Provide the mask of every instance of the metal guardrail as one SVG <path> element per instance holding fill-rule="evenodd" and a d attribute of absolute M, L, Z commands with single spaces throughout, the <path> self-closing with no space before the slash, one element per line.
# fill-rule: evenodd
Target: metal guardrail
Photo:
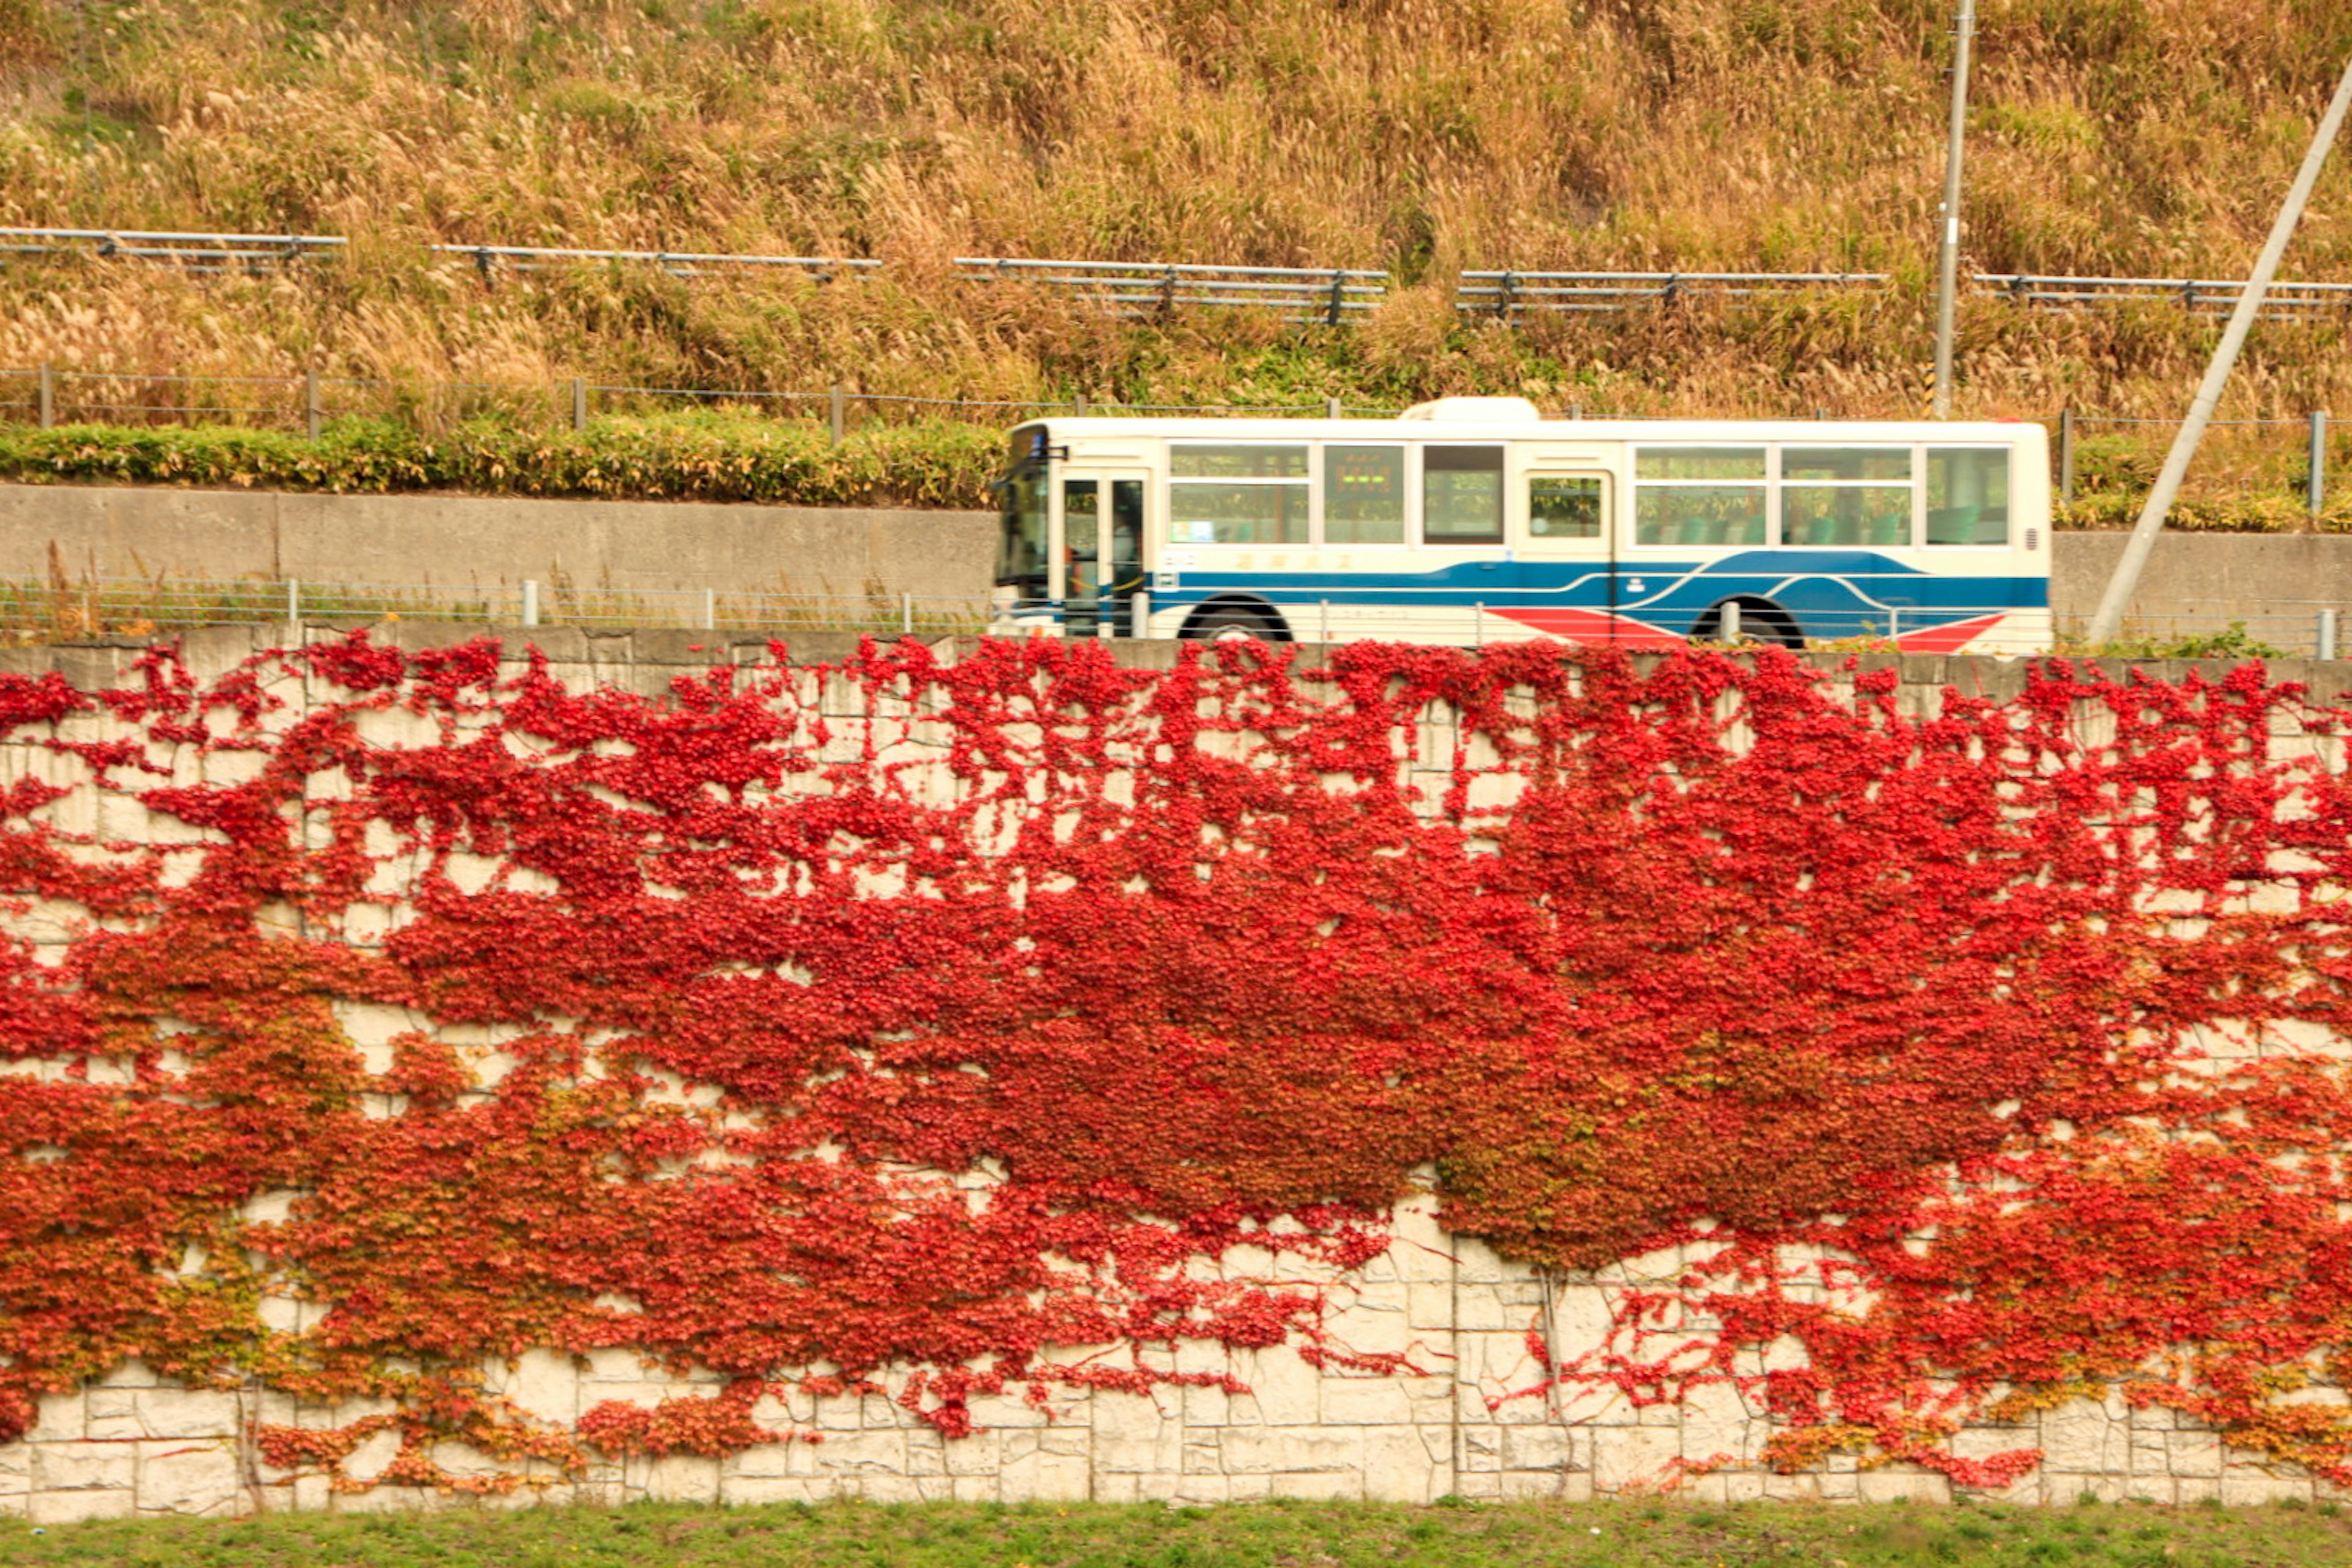
<path fill-rule="evenodd" d="M 1194 264 L 1095 262 L 994 258 L 956 258 L 960 279 L 971 283 L 1015 282 L 1078 291 L 1095 298 L 1119 315 L 1134 318 L 1163 317 L 1184 306 L 1276 309 L 1286 311 L 1290 320 L 1334 326 L 1374 308 L 1386 295 L 1390 275 L 1383 270 L 1229 267 Z"/>
<path fill-rule="evenodd" d="M 168 263 L 199 272 L 257 271 L 272 265 L 282 266 L 307 257 L 337 255 L 348 243 L 343 237 L 19 227 L 0 227 L 0 255 L 50 255 L 82 251 L 100 258 Z"/>
<path fill-rule="evenodd" d="M 1123 317 L 1158 319 L 1185 305 L 1283 310 L 1292 321 L 1336 325 L 1372 310 L 1388 294 L 1391 279 L 1386 270 L 1338 268 L 1276 268 L 1167 262 L 1117 262 L 1008 258 L 956 258 L 959 279 L 975 283 L 1013 280 L 1089 294 Z M 1514 322 L 1528 312 L 1617 311 L 1697 296 L 1731 299 L 1886 285 L 1888 275 L 1870 273 L 1473 269 L 1459 274 L 1454 291 L 1455 310 Z M 166 263 L 200 272 L 252 271 L 343 251 L 349 239 L 340 236 L 0 226 L 0 258 L 82 253 L 102 258 Z M 502 271 L 524 273 L 583 263 L 643 263 L 683 278 L 739 269 L 799 274 L 821 280 L 884 270 L 888 263 L 871 258 L 495 245 L 434 244 L 432 253 L 470 258 L 488 285 Z M 2038 309 L 2067 309 L 2143 301 L 2170 301 L 2200 312 L 2233 309 L 2246 284 L 2235 279 L 2017 274 L 1976 274 L 1969 287 Z M 2352 311 L 2352 283 L 2287 281 L 2271 285 L 2263 313 L 2283 320 Z"/>
<path fill-rule="evenodd" d="M 1732 298 L 1885 284 L 1887 275 L 1806 273 L 1489 271 L 1472 270 L 1461 274 L 1454 301 L 1457 311 L 1491 315 L 1510 322 L 1526 311 L 1619 311 L 1642 304 L 1671 304 L 1691 293 Z"/>
<path fill-rule="evenodd" d="M 436 244 L 430 247 L 434 253 L 469 257 L 487 285 L 501 268 L 527 272 L 582 262 L 649 263 L 677 277 L 695 277 L 707 270 L 736 268 L 777 269 L 803 273 L 826 282 L 838 273 L 877 270 L 885 265 L 878 260 L 853 258 L 503 246 Z"/>
<path fill-rule="evenodd" d="M 2169 302 L 2192 311 L 2227 312 L 2237 306 L 2247 286 L 2243 280 L 2188 279 L 2175 279 L 2063 276 L 1979 274 L 1970 282 L 1979 292 L 1996 293 L 2033 308 L 2060 310 L 2128 302 Z M 2262 307 L 2264 316 L 2304 317 L 2325 312 L 2352 314 L 2352 284 L 2283 281 L 2271 284 Z"/>

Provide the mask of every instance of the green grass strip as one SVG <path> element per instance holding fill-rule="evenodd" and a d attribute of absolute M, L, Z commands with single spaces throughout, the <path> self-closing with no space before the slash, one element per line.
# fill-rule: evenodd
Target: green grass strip
<path fill-rule="evenodd" d="M 2235 1509 L 2085 1504 L 2071 1507 L 1750 1504 L 1729 1507 L 1651 1501 L 1423 1508 L 1280 1500 L 1207 1509 L 1142 1505 L 873 1505 L 852 1502 L 727 1509 L 679 1504 L 502 1510 L 457 1507 L 436 1511 L 361 1516 L 283 1515 L 241 1521 L 176 1520 L 97 1522 L 37 1531 L 18 1521 L 0 1524 L 0 1563 L 141 1568 L 586 1568 L 887 1565 L 892 1568 L 1893 1568 L 2059 1564 L 2137 1568 L 2331 1568 L 2352 1560 L 2352 1525 L 2333 1504 Z"/>

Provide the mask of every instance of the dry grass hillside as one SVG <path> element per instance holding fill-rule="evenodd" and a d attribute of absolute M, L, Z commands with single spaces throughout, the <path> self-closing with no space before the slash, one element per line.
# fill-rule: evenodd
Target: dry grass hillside
<path fill-rule="evenodd" d="M 1602 410 L 1885 413 L 1918 405 L 1952 0 L 0 0 L 0 223 L 344 233 L 350 255 L 288 277 L 203 279 L 104 264 L 16 265 L 0 277 L 0 369 L 44 362 L 152 374 L 327 374 L 403 383 L 403 412 L 453 418 L 434 382 L 812 388 L 836 379 L 876 392 L 1016 399 L 1087 393 L 1134 402 L 1407 397 L 1477 387 Z M 1979 269 L 2242 276 L 2352 41 L 2345 0 L 1983 0 L 1969 199 L 1969 264 Z M 1402 285 L 1370 321 L 1335 334 L 1222 318 L 1130 328 L 1043 298 L 953 284 L 947 258 L 963 254 L 1386 267 Z M 1962 412 L 2173 414 L 2217 327 L 2166 307 L 2058 319 L 1979 299 L 1964 320 Z M 1454 319 L 1448 290 L 1458 268 L 1878 269 L 1898 284 L 1872 297 L 1546 321 L 1515 332 Z M 838 284 L 589 268 L 491 289 L 429 241 L 871 256 L 898 263 L 887 277 Z M 2337 326 L 2264 327 L 2231 399 L 2241 416 L 2352 407 L 2352 356 Z M 2286 274 L 2352 279 L 2352 152 L 2333 165 Z"/>

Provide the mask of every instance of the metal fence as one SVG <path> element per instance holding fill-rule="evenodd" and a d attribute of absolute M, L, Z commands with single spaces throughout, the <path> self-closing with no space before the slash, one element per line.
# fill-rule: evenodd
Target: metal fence
<path fill-rule="evenodd" d="M 1368 268 L 1250 267 L 1184 262 L 1125 262 L 1004 258 L 956 258 L 957 278 L 971 283 L 1015 281 L 1092 297 L 1123 317 L 1158 320 L 1187 306 L 1278 310 L 1293 321 L 1336 326 L 1373 310 L 1390 291 L 1390 273 Z M 1453 297 L 1457 312 L 1515 323 L 1530 313 L 1612 312 L 1696 298 L 1736 299 L 1889 286 L 1882 273 L 1670 272 L 1475 269 L 1458 275 Z M 18 227 L 0 227 L 0 258 L 84 254 L 106 258 L 165 263 L 201 272 L 258 271 L 341 251 L 349 241 L 341 236 Z M 821 281 L 880 272 L 889 264 L 874 258 L 436 243 L 431 252 L 471 258 L 487 286 L 505 276 L 580 265 L 648 265 L 680 278 L 760 272 L 803 276 Z M 1979 273 L 1969 286 L 2035 309 L 2065 310 L 2167 301 L 2198 312 L 2231 310 L 2246 287 L 2243 280 Z M 2352 283 L 2277 281 L 2269 289 L 2263 313 L 2279 321 L 2352 316 Z"/>
<path fill-rule="evenodd" d="M 232 625 L 354 626 L 411 620 L 523 627 L 644 628 L 782 637 L 814 632 L 930 637 L 1023 634 L 1021 611 L 1050 612 L 1047 605 L 997 606 L 986 597 L 749 592 L 732 589 L 613 590 L 532 581 L 490 585 L 322 583 L 294 580 L 94 579 L 0 582 L 0 638 L 17 642 L 154 635 Z M 2120 640 L 2099 651 L 2121 657 L 2340 657 L 2341 607 L 2315 600 L 2272 603 L 2254 613 L 2223 603 L 2126 618 Z M 1379 589 L 1340 602 L 1286 603 L 1284 634 L 1304 643 L 1329 645 L 1374 639 L 1470 646 L 1536 636 L 1512 617 L 1513 606 L 1465 603 L 1447 608 L 1379 605 Z M 1815 645 L 1942 652 L 1963 639 L 1990 651 L 2018 654 L 2043 651 L 2021 631 L 1953 626 L 1953 616 L 1990 621 L 2015 611 L 2005 605 L 1970 613 L 1944 606 L 1924 621 L 1896 605 L 1807 618 Z M 1733 643 L 1787 639 L 1794 627 L 1768 616 L 1720 621 L 1709 614 L 1693 630 L 1696 641 Z M 1140 616 L 1076 605 L 1063 635 L 1107 637 L 1141 631 Z M 2079 648 L 2080 618 L 2061 615 L 2054 625 L 2061 648 Z"/>
<path fill-rule="evenodd" d="M 737 589 L 614 590 L 530 581 L 495 585 L 321 583 L 285 580 L 129 579 L 90 578 L 76 581 L 0 581 L 0 636 L 24 639 L 65 637 L 139 636 L 215 626 L 267 624 L 361 625 L 404 619 L 542 626 L 680 628 L 720 632 L 863 631 L 881 635 L 973 635 L 984 629 L 993 611 L 987 597 L 748 592 Z"/>
<path fill-rule="evenodd" d="M 648 263 L 674 276 L 690 279 L 713 270 L 739 268 L 783 270 L 828 281 L 839 275 L 881 268 L 883 262 L 867 259 L 628 250 L 607 250 L 479 245 L 434 245 L 433 252 L 470 258 L 487 286 L 495 283 L 501 271 L 530 272 L 588 262 L 616 263 Z"/>
<path fill-rule="evenodd" d="M 315 257 L 337 255 L 348 243 L 343 237 L 49 228 L 0 227 L 0 255 L 41 256 L 84 254 L 106 258 L 163 263 L 200 272 L 261 271 Z"/>
<path fill-rule="evenodd" d="M 1457 311 L 1516 322 L 1524 312 L 1616 312 L 1642 305 L 1670 305 L 1693 295 L 1736 298 L 1885 285 L 1885 274 L 1675 272 L 1465 271 L 1457 283 L 1454 303 Z"/>
<path fill-rule="evenodd" d="M 2177 279 L 2061 276 L 1979 274 L 1970 281 L 1978 291 L 1999 294 L 2019 303 L 2038 309 L 2066 310 L 2131 303 L 2173 304 L 2191 312 L 2223 313 L 2236 309 L 2247 287 L 2243 280 L 2185 279 Z M 2260 313 L 2271 318 L 2301 319 L 2329 315 L 2352 319 L 2352 284 L 2279 281 L 2269 286 Z"/>
<path fill-rule="evenodd" d="M 957 258 L 958 278 L 971 284 L 1013 282 L 1074 292 L 1128 318 L 1161 318 L 1181 307 L 1202 306 L 1277 310 L 1290 321 L 1336 326 L 1375 307 L 1386 295 L 1390 275 L 1381 270 L 1229 267 L 1193 264 L 1087 262 L 990 258 Z"/>

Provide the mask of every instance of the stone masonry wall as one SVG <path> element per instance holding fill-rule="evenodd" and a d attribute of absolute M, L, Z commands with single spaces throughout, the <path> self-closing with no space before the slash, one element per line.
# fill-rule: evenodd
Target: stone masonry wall
<path fill-rule="evenodd" d="M 1408 1351 L 1426 1374 L 1381 1377 L 1316 1370 L 1287 1348 L 1179 1362 L 1176 1371 L 1234 1371 L 1250 1394 L 1200 1387 L 1057 1394 L 1043 1410 L 1010 1395 L 975 1398 L 976 1435 L 950 1441 L 888 1399 L 852 1395 L 767 1402 L 759 1415 L 819 1429 L 823 1442 L 774 1445 L 720 1460 L 681 1456 L 599 1463 L 576 1482 L 549 1476 L 507 1500 L 659 1498 L 746 1503 L 825 1499 L 1223 1502 L 1268 1498 L 1581 1499 L 1664 1486 L 1681 1463 L 1718 1467 L 1683 1485 L 1697 1500 L 1945 1500 L 1944 1478 L 1901 1465 L 1870 1468 L 1836 1456 L 1822 1473 L 1775 1476 L 1756 1462 L 1768 1426 L 1727 1390 L 1688 1405 L 1637 1405 L 1621 1395 L 1506 1397 L 1543 1381 L 1535 1347 L 1546 1340 L 1570 1354 L 1606 1323 L 1608 1290 L 1676 1264 L 1658 1256 L 1593 1279 L 1548 1280 L 1434 1225 L 1433 1199 L 1416 1195 L 1396 1208 L 1394 1247 L 1339 1289 L 1332 1336 L 1355 1351 Z M 132 1363 L 75 1393 L 47 1397 L 26 1440 L 0 1447 L 0 1513 L 43 1523 L 137 1515 L 232 1515 L 287 1508 L 347 1510 L 426 1506 L 435 1495 L 404 1487 L 347 1493 L 270 1469 L 254 1448 L 249 1425 L 332 1426 L 368 1413 L 365 1405 L 310 1406 L 282 1394 L 185 1390 Z M 1958 1439 L 1963 1455 L 2041 1447 L 2046 1462 L 2012 1490 L 2021 1500 L 2257 1501 L 2326 1493 L 2306 1479 L 2279 1477 L 2168 1411 L 2131 1411 L 2113 1394 L 2044 1411 L 2023 1426 L 1970 1429 Z M 488 1386 L 533 1414 L 567 1421 L 602 1399 L 651 1403 L 698 1385 L 649 1372 L 632 1353 L 612 1350 L 573 1360 L 539 1352 L 484 1368 Z M 569 681 L 651 691 L 719 657 L 758 658 L 764 645 L 688 647 L 689 633 L 600 637 L 545 630 L 535 636 Z M 1903 702 L 1926 711 L 1947 683 L 1994 695 L 2016 686 L 2017 668 L 1990 661 L 1905 658 Z M 0 654 L 0 669 L 59 672 L 87 690 L 116 679 L 136 650 L 92 646 Z M 194 638 L 189 654 L 199 675 L 224 669 L 284 634 L 238 629 Z M 349 1019 L 354 1043 L 371 1052 L 405 1021 L 359 1011 Z M 364 1444 L 348 1468 L 362 1480 L 392 1458 L 391 1433 Z M 42 766 L 23 746 L 0 747 L 0 783 Z M 406 624 L 389 634 L 412 649 L 451 638 L 453 630 Z M 455 1447 L 434 1458 L 455 1476 L 483 1463 Z M 2344 684 L 2334 669 L 2278 668 L 2275 676 Z M 292 1327 L 312 1307 L 268 1302 L 264 1314 Z M 1122 645 L 1122 660 L 1163 663 L 1168 647 Z"/>

